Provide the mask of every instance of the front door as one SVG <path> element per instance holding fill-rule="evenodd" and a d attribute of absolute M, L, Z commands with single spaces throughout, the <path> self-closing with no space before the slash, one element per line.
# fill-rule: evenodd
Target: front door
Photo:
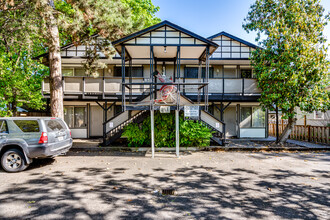
<path fill-rule="evenodd" d="M 226 136 L 228 137 L 237 136 L 236 127 L 236 107 L 233 107 L 229 106 L 229 108 L 228 106 L 224 112 L 224 121 L 226 125 Z"/>
<path fill-rule="evenodd" d="M 91 109 L 90 114 L 91 114 L 90 121 L 90 136 L 93 137 L 99 137 L 103 136 L 103 118 L 104 113 L 102 108 L 98 106 L 91 106 Z"/>

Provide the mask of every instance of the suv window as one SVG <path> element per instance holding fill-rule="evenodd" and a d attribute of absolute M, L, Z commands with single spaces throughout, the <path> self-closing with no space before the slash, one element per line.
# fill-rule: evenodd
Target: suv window
<path fill-rule="evenodd" d="M 48 132 L 52 132 L 59 131 L 66 128 L 65 127 L 65 126 L 62 121 L 58 120 L 45 120 L 46 127 Z"/>
<path fill-rule="evenodd" d="M 8 133 L 8 129 L 6 121 L 2 120 L 0 120 L 0 133 Z"/>
<path fill-rule="evenodd" d="M 37 120 L 14 120 L 14 122 L 19 128 L 22 132 L 38 132 L 40 131 L 39 126 L 39 124 Z"/>

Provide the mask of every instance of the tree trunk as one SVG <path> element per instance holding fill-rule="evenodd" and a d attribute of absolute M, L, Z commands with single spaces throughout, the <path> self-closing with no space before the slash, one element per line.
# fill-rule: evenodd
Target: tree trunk
<path fill-rule="evenodd" d="M 56 19 L 52 13 L 49 13 L 49 17 L 47 18 L 48 22 L 47 22 L 49 38 L 49 57 L 50 79 L 50 97 L 51 117 L 57 117 L 64 118 L 63 111 L 63 88 L 62 79 L 61 64 L 60 43 L 59 32 L 57 24 Z M 52 4 L 53 0 L 49 0 L 51 6 Z"/>
<path fill-rule="evenodd" d="M 279 139 L 279 143 L 283 144 L 284 143 L 286 142 L 289 137 L 289 136 L 291 133 L 296 123 L 296 118 L 289 118 L 288 121 L 288 123 L 286 127 L 282 133 Z"/>

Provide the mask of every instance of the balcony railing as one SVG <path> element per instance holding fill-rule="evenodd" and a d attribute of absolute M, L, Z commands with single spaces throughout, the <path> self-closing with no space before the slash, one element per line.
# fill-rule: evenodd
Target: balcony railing
<path fill-rule="evenodd" d="M 98 78 L 88 77 L 63 77 L 63 82 L 64 94 L 72 94 L 91 95 L 114 94 L 121 95 L 122 86 L 121 85 L 122 79 L 118 77 L 102 77 Z M 256 79 L 238 78 L 210 78 L 209 81 L 208 92 L 211 94 L 234 94 L 239 95 L 260 94 L 260 90 L 257 86 L 257 82 Z M 140 94 L 145 92 L 149 92 L 149 85 L 133 85 L 131 93 L 136 94 Z M 43 80 L 42 88 L 43 94 L 49 94 L 50 90 L 49 79 L 47 78 Z M 150 82 L 150 80 L 145 78 L 133 78 L 131 83 L 137 83 Z M 196 93 L 196 88 L 187 86 L 183 89 L 186 94 L 192 93 Z M 194 83 L 198 82 L 198 79 L 186 78 L 185 81 L 187 83 Z M 130 89 L 126 88 L 126 92 L 128 93 Z M 184 81 L 180 78 L 180 82 Z"/>

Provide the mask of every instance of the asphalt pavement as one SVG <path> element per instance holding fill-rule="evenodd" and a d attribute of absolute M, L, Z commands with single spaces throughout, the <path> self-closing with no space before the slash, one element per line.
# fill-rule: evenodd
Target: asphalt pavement
<path fill-rule="evenodd" d="M 157 153 L 156 158 L 151 159 L 149 154 L 145 155 L 137 154 L 115 154 L 111 152 L 71 152 L 66 156 L 57 157 L 56 160 L 36 160 L 28 170 L 20 173 L 10 174 L 0 170 L 0 219 L 329 219 L 330 213 L 330 152 L 304 152 L 292 153 L 260 152 L 256 153 L 248 152 L 203 152 L 185 153 L 179 158 L 169 153 Z M 173 190 L 174 195 L 163 195 L 161 190 Z"/>

